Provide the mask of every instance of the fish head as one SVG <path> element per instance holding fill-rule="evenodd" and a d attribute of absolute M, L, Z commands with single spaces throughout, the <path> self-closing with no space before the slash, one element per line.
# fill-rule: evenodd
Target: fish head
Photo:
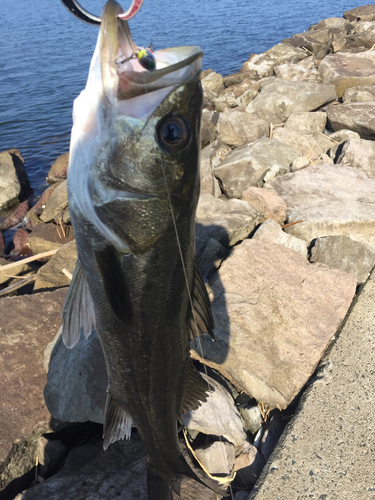
<path fill-rule="evenodd" d="M 202 102 L 202 90 L 199 77 L 202 53 L 199 47 L 182 47 L 142 53 L 149 57 L 156 68 L 147 68 L 139 55 L 140 50 L 133 42 L 127 22 L 117 17 L 122 8 L 116 2 L 109 0 L 104 8 L 98 41 L 91 64 L 87 85 L 74 104 L 70 162 L 68 173 L 69 191 L 81 213 L 93 224 L 99 232 L 121 252 L 134 253 L 144 252 L 171 227 L 173 215 L 177 220 L 188 212 L 193 221 L 199 194 L 199 171 L 200 125 Z"/>

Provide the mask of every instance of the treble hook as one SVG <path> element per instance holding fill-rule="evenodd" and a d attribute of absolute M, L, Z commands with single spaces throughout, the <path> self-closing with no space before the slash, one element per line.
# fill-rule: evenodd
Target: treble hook
<path fill-rule="evenodd" d="M 74 16 L 83 21 L 90 24 L 96 25 L 100 25 L 101 21 L 101 18 L 92 14 L 82 7 L 77 0 L 61 0 L 65 6 Z M 144 0 L 132 0 L 132 3 L 129 9 L 125 12 L 118 14 L 119 18 L 127 21 L 133 17 L 139 10 Z"/>

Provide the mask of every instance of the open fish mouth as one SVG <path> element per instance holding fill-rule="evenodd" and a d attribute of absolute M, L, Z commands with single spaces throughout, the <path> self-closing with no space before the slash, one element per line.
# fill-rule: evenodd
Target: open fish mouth
<path fill-rule="evenodd" d="M 117 16 L 123 11 L 117 2 L 110 0 L 104 8 L 102 16 L 100 37 L 101 41 L 101 63 L 104 92 L 113 94 L 120 100 L 127 99 L 168 87 L 186 83 L 199 74 L 201 67 L 201 58 L 203 54 L 199 46 L 189 46 L 166 49 L 153 52 L 149 48 L 144 49 L 136 46 L 132 39 L 127 22 Z"/>

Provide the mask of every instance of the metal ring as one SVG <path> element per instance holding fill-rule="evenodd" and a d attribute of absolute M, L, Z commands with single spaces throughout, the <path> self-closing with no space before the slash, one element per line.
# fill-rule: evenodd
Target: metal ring
<path fill-rule="evenodd" d="M 92 14 L 82 7 L 77 0 L 61 0 L 64 5 L 74 16 L 83 21 L 90 24 L 96 25 L 100 25 L 101 21 L 101 18 Z M 132 0 L 132 4 L 128 10 L 118 15 L 118 17 L 124 20 L 128 20 L 135 16 L 135 15 L 139 10 L 144 0 Z"/>

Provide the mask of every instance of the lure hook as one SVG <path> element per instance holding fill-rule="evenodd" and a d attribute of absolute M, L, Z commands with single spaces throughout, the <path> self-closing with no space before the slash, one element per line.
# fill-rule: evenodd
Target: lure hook
<path fill-rule="evenodd" d="M 74 16 L 83 21 L 89 24 L 100 25 L 101 21 L 101 18 L 92 14 L 82 7 L 77 0 L 61 0 L 64 5 Z M 131 5 L 127 11 L 119 14 L 118 15 L 119 18 L 127 21 L 133 17 L 139 10 L 144 0 L 132 0 Z"/>

